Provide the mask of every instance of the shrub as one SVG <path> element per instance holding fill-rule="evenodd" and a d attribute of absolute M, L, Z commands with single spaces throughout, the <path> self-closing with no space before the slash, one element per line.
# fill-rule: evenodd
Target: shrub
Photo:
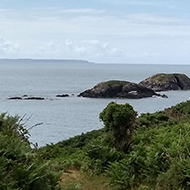
<path fill-rule="evenodd" d="M 22 124 L 21 125 L 22 120 L 23 119 L 18 116 L 10 116 L 5 113 L 4 113 L 0 115 L 0 133 L 9 137 L 16 137 L 23 141 L 24 141 L 28 142 L 29 134 L 28 130 L 24 128 Z"/>
<path fill-rule="evenodd" d="M 135 152 L 133 152 L 124 159 L 122 161 L 118 162 L 112 163 L 109 169 L 108 170 L 108 174 L 110 177 L 110 185 L 118 188 L 123 190 L 126 189 L 131 189 L 138 186 L 138 185 L 142 183 L 142 180 L 144 176 L 144 170 L 146 166 L 144 158 L 146 153 L 143 149 Z"/>
<path fill-rule="evenodd" d="M 187 124 L 182 123 L 177 125 L 160 128 L 153 128 L 148 130 L 144 130 L 138 129 L 133 137 L 133 143 L 132 150 L 125 159 L 120 162 L 112 163 L 108 172 L 111 177 L 111 184 L 118 187 L 120 189 L 127 189 L 138 188 L 142 186 L 147 186 L 153 189 L 165 190 L 166 189 L 189 189 L 190 187 L 189 183 L 190 179 L 190 137 L 190 123 L 185 123 Z"/>
<path fill-rule="evenodd" d="M 95 170 L 94 171 L 99 174 L 105 171 L 112 161 L 113 162 L 118 161 L 122 159 L 124 156 L 125 155 L 120 152 L 119 152 L 114 148 L 109 147 L 107 143 L 105 142 L 103 138 L 100 137 L 91 141 L 89 144 L 87 144 L 84 150 L 86 154 L 90 159 L 90 162 L 89 169 Z"/>
<path fill-rule="evenodd" d="M 113 145 L 119 150 L 121 150 L 125 152 L 127 151 L 129 146 L 131 137 L 133 130 L 133 124 L 136 118 L 137 114 L 133 109 L 133 107 L 132 106 L 128 104 L 122 105 L 117 104 L 114 102 L 112 102 L 107 105 L 107 106 L 100 114 L 100 118 L 104 123 L 105 127 L 105 131 L 113 136 L 114 141 Z"/>
<path fill-rule="evenodd" d="M 48 170 L 49 163 L 37 158 L 36 151 L 31 148 L 28 139 L 29 134 L 27 130 L 23 126 L 20 122 L 19 117 L 15 116 L 16 117 L 8 116 L 3 113 L 0 117 L 0 189 L 5 190 L 3 189 L 19 190 L 17 189 L 28 190 L 38 190 L 36 189 L 45 190 L 56 190 L 60 189 L 58 184 L 59 176 L 58 174 Z"/>

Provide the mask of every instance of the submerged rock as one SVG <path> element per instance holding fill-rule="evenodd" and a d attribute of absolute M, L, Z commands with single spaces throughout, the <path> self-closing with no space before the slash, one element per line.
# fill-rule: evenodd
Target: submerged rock
<path fill-rule="evenodd" d="M 181 74 L 177 73 L 171 74 L 160 73 L 155 75 L 154 75 L 140 82 L 139 84 L 144 86 L 148 88 L 150 88 L 155 91 L 161 91 L 178 90 L 190 90 L 190 79 L 185 74 Z"/>
<path fill-rule="evenodd" d="M 138 84 L 126 81 L 112 80 L 110 81 L 102 82 L 93 87 L 93 88 L 86 90 L 78 95 L 80 97 L 100 98 L 123 98 L 136 99 L 148 97 L 151 97 L 155 95 L 158 96 L 162 96 L 158 94 L 153 90 Z"/>

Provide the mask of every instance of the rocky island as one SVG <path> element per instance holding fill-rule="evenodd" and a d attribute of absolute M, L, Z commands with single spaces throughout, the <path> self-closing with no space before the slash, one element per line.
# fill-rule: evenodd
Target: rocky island
<path fill-rule="evenodd" d="M 155 95 L 157 96 L 161 96 L 161 95 L 156 93 L 155 91 L 140 84 L 132 83 L 133 82 L 114 80 L 109 80 L 111 81 L 102 82 L 94 86 L 93 88 L 86 90 L 78 95 L 80 97 L 100 98 L 121 98 L 138 99 L 147 97 L 151 97 Z"/>
<path fill-rule="evenodd" d="M 185 75 L 186 74 L 175 73 L 171 74 L 159 73 L 160 74 L 156 74 L 140 82 L 139 84 L 151 89 L 158 92 L 161 91 L 179 90 L 190 90 L 190 78 Z"/>

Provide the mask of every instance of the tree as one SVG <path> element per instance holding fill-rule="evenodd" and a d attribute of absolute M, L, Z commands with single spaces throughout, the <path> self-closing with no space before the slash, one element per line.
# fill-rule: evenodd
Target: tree
<path fill-rule="evenodd" d="M 132 106 L 127 103 L 123 105 L 122 104 L 118 104 L 114 102 L 110 102 L 107 106 L 100 114 L 100 120 L 103 121 L 103 122 L 105 126 L 105 130 L 107 134 L 111 134 L 111 137 L 113 137 L 113 145 L 119 150 L 126 152 L 129 146 L 133 129 L 133 125 L 137 115 L 137 112 L 134 111 Z"/>

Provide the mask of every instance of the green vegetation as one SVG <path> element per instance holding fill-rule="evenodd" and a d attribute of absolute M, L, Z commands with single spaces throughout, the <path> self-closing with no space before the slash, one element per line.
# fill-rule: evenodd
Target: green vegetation
<path fill-rule="evenodd" d="M 41 159 L 38 159 L 37 152 L 31 148 L 28 140 L 29 134 L 27 130 L 21 125 L 22 119 L 19 120 L 19 117 L 14 117 L 4 114 L 0 115 L 0 190 L 21 190 L 19 189 L 26 190 L 56 190 L 60 189 L 58 182 L 60 175 L 49 170 L 48 163 Z"/>
<path fill-rule="evenodd" d="M 113 102 L 112 102 L 107 105 L 107 106 L 100 114 L 100 119 L 104 122 L 105 128 L 106 133 L 109 134 L 106 136 L 112 137 L 107 141 L 111 144 L 118 150 L 120 150 L 126 152 L 127 152 L 131 139 L 132 134 L 133 130 L 133 125 L 135 121 L 137 114 L 133 109 L 131 105 L 127 104 L 123 105 L 119 105 Z"/>
<path fill-rule="evenodd" d="M 162 81 L 174 79 L 176 77 L 174 76 L 176 75 L 172 74 L 159 73 L 154 75 L 151 77 L 151 79 L 156 80 Z"/>
<path fill-rule="evenodd" d="M 111 80 L 109 81 L 103 82 L 102 84 L 106 86 L 120 85 L 124 85 L 130 83 L 126 81 L 115 80 Z"/>
<path fill-rule="evenodd" d="M 47 145 L 38 149 L 32 148 L 28 139 L 29 135 L 27 130 L 22 126 L 22 120 L 18 117 L 13 117 L 3 114 L 0 117 L 0 190 L 16 190 L 20 189 L 27 190 L 44 189 L 59 190 L 57 189 L 70 190 L 124 190 L 128 189 L 135 190 L 186 190 L 190 189 L 190 100 L 159 112 L 143 114 L 136 118 L 137 114 L 129 104 L 121 105 L 111 102 L 107 106 L 100 114 L 100 120 L 106 125 L 103 129 L 93 131 L 79 135 L 55 144 Z"/>
<path fill-rule="evenodd" d="M 176 77 L 179 77 L 185 81 L 186 79 L 187 81 L 187 76 L 184 74 L 175 73 L 173 74 L 159 73 L 154 75 L 150 78 L 150 79 L 154 81 L 165 82 L 166 82 L 170 81 L 175 80 Z"/>

